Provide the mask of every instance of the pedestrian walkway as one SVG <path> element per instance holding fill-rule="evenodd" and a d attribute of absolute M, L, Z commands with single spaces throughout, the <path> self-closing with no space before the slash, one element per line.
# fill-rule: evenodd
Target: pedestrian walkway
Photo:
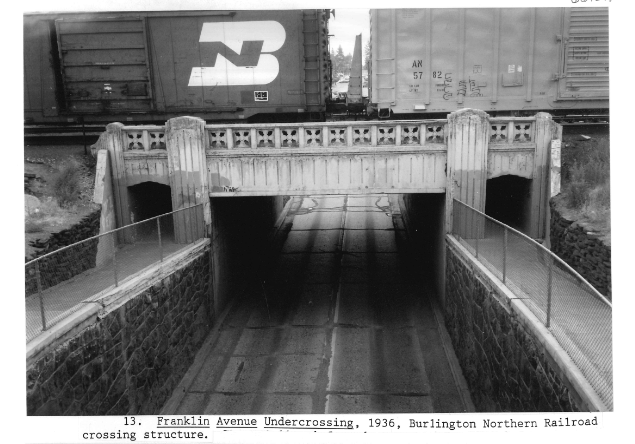
<path fill-rule="evenodd" d="M 86 271 L 43 291 L 42 296 L 47 329 L 74 311 L 82 307 L 84 303 L 89 303 L 95 296 L 103 291 L 115 286 L 115 274 L 113 261 L 111 260 L 99 266 Z M 118 247 L 116 256 L 117 278 L 119 284 L 128 277 L 153 264 L 160 260 L 160 255 L 158 242 L 138 242 Z M 30 341 L 42 332 L 42 319 L 39 294 L 35 293 L 26 297 L 26 342 Z M 163 245 L 163 256 L 176 252 L 188 246 L 164 240 Z"/>
<path fill-rule="evenodd" d="M 555 259 L 551 267 L 551 278 L 549 272 L 551 257 L 550 253 L 526 239 L 516 235 L 509 235 L 505 252 L 505 265 L 503 265 L 503 246 L 502 231 L 492 230 L 490 225 L 485 231 L 485 236 L 479 239 L 458 237 L 459 241 L 473 254 L 478 250 L 477 260 L 487 267 L 498 279 L 503 280 L 503 270 L 505 270 L 504 284 L 523 302 L 542 323 L 546 326 L 549 312 L 549 330 L 578 367 L 609 409 L 613 409 L 612 322 L 612 307 L 599 297 L 588 285 L 584 284 Z"/>

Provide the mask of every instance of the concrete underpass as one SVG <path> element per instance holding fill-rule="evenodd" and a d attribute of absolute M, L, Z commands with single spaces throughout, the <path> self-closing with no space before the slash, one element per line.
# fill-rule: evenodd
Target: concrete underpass
<path fill-rule="evenodd" d="M 88 275 L 56 287 L 65 309 L 84 303 L 27 344 L 27 404 L 29 414 L 257 414 L 447 412 L 483 411 L 603 411 L 612 408 L 612 361 L 603 344 L 611 344 L 611 305 L 604 302 L 601 323 L 595 311 L 596 295 L 582 288 L 561 290 L 575 276 L 555 274 L 531 241 L 477 222 L 484 212 L 535 239 L 547 239 L 551 144 L 562 131 L 545 112 L 526 118 L 491 118 L 481 111 L 465 109 L 449 115 L 448 121 L 320 123 L 319 127 L 294 124 L 250 126 L 239 131 L 188 117 L 172 119 L 163 126 L 140 128 L 111 123 L 95 147 L 98 159 L 94 201 L 101 204 L 100 234 L 176 208 L 180 213 L 149 229 L 147 239 L 124 230 L 115 243 L 100 242 L 91 252 L 99 266 Z M 148 141 L 152 137 L 166 137 L 165 150 L 120 143 L 133 137 Z M 562 295 L 552 316 L 559 329 L 543 322 L 552 290 Z M 561 345 L 575 341 L 576 363 Z M 586 366 L 590 356 L 602 356 L 602 367 Z M 593 320 L 593 330 L 576 328 L 584 318 Z M 66 297 L 71 289 L 95 299 Z M 274 137 L 260 147 L 258 133 Z M 298 134 L 297 142 L 283 142 L 284 135 Z M 582 354 L 576 352 L 588 343 L 597 347 Z M 43 313 L 35 298 L 30 313 Z M 570 296 L 587 298 L 585 308 Z M 183 212 L 193 206 L 196 216 Z"/>
<path fill-rule="evenodd" d="M 162 410 L 162 414 L 274 414 L 402 412 L 456 412 L 473 411 L 472 403 L 445 329 L 437 298 L 439 253 L 442 242 L 442 224 L 432 224 L 418 243 L 410 239 L 404 225 L 396 195 L 368 195 L 364 196 L 313 196 L 292 198 L 284 224 L 278 235 L 280 241 L 274 256 L 263 255 L 260 261 L 247 260 L 251 240 L 240 242 L 241 235 L 234 235 L 235 249 L 245 260 L 233 260 L 232 275 L 239 276 L 232 291 L 241 291 L 232 297 L 184 378 Z M 220 207 L 235 199 L 222 198 L 220 204 L 211 205 L 218 221 L 224 219 Z M 428 210 L 443 209 L 443 194 L 440 199 L 429 198 Z M 443 213 L 427 218 L 442 221 Z M 254 234 L 245 230 L 245 240 Z"/>

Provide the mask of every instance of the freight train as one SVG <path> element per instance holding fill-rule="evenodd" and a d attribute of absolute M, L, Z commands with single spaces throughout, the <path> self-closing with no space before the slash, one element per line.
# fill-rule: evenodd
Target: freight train
<path fill-rule="evenodd" d="M 295 10 L 263 11 L 243 10 L 239 11 L 199 11 L 51 14 L 28 14 L 24 16 L 24 111 L 26 124 L 58 124 L 67 122 L 106 123 L 114 121 L 141 123 L 160 122 L 181 115 L 199 116 L 207 121 L 289 122 L 325 119 L 326 112 L 345 112 L 350 105 L 359 113 L 359 103 L 347 105 L 331 100 L 332 75 L 328 37 L 330 10 Z M 608 117 L 609 104 L 608 8 L 578 8 L 381 9 L 370 11 L 369 115 L 384 118 L 438 118 L 463 107 L 479 108 L 493 115 L 522 115 L 545 111 L 558 116 L 582 115 Z M 361 73 L 361 43 L 354 57 Z"/>
<path fill-rule="evenodd" d="M 520 115 L 546 111 L 555 115 L 585 114 L 590 115 L 608 115 L 609 101 L 609 35 L 608 8 L 577 8 L 429 9 L 382 9 L 370 11 L 371 29 L 370 104 L 380 118 L 423 117 L 435 114 L 442 116 L 461 108 L 477 108 L 492 114 Z"/>
<path fill-rule="evenodd" d="M 24 15 L 24 111 L 26 124 L 51 124 L 69 122 L 105 123 L 114 121 L 143 123 L 165 122 L 168 118 L 185 115 L 197 116 L 209 121 L 261 121 L 274 120 L 299 121 L 324 118 L 326 100 L 331 98 L 331 68 L 328 44 L 328 25 L 330 14 L 329 10 L 295 10 L 265 11 L 242 10 L 236 11 L 112 12 L 91 13 L 29 14 Z"/>

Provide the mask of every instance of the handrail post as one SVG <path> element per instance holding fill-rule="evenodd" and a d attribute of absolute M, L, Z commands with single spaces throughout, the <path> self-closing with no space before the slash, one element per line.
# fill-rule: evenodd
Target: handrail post
<path fill-rule="evenodd" d="M 479 250 L 479 233 L 478 226 L 477 224 L 476 231 L 476 235 L 475 252 L 475 256 L 478 260 Z M 480 217 L 479 218 L 480 220 Z"/>
<path fill-rule="evenodd" d="M 36 277 L 40 307 L 42 323 L 42 331 L 46 330 L 46 320 L 44 306 L 42 291 L 41 278 L 39 265 L 39 261 L 36 261 L 35 264 Z"/>
<path fill-rule="evenodd" d="M 547 292 L 548 290 L 547 297 L 547 315 L 546 328 L 550 328 L 551 309 L 552 301 L 552 276 L 553 258 L 548 255 L 548 287 Z"/>
<path fill-rule="evenodd" d="M 193 243 L 195 239 L 194 238 L 194 227 L 196 223 L 195 219 L 196 215 L 197 214 L 192 214 L 193 212 L 192 208 L 196 208 L 195 207 L 191 207 L 186 210 L 189 214 L 189 226 L 190 236 L 187 238 L 191 239 L 189 243 Z"/>
<path fill-rule="evenodd" d="M 155 220 L 157 220 L 158 238 L 159 245 L 160 261 L 161 262 L 163 262 L 163 254 L 162 241 L 161 234 L 160 221 L 161 217 L 159 217 Z"/>
<path fill-rule="evenodd" d="M 119 286 L 118 285 L 117 267 L 116 256 L 116 248 L 114 236 L 115 235 L 111 236 L 111 241 L 113 253 L 113 270 L 115 283 L 115 287 Z"/>
<path fill-rule="evenodd" d="M 507 227 L 504 226 L 504 235 L 503 256 L 503 272 L 502 281 L 505 285 L 506 279 L 506 259 L 507 255 L 508 239 L 508 232 Z"/>
<path fill-rule="evenodd" d="M 458 224 L 457 225 L 459 207 L 457 203 L 456 198 L 453 203 L 453 215 L 452 213 L 453 220 L 452 222 L 451 233 L 457 236 L 458 232 L 457 228 Z"/>

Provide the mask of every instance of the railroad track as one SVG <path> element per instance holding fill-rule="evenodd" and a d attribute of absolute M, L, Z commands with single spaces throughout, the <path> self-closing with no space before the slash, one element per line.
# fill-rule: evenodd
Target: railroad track
<path fill-rule="evenodd" d="M 554 121 L 564 126 L 580 126 L 603 125 L 610 125 L 610 119 L 608 114 L 602 114 L 600 115 L 582 115 L 560 116 L 553 116 Z"/>
<path fill-rule="evenodd" d="M 97 124 L 90 124 L 83 127 L 76 125 L 25 125 L 24 130 L 24 139 L 55 138 L 72 138 L 85 137 L 91 140 L 105 131 L 105 125 Z M 578 115 L 576 116 L 553 116 L 554 121 L 564 126 L 593 126 L 610 125 L 609 115 L 592 115 L 588 116 Z M 333 113 L 327 116 L 327 121 L 344 121 L 367 120 L 367 116 L 360 114 Z"/>

